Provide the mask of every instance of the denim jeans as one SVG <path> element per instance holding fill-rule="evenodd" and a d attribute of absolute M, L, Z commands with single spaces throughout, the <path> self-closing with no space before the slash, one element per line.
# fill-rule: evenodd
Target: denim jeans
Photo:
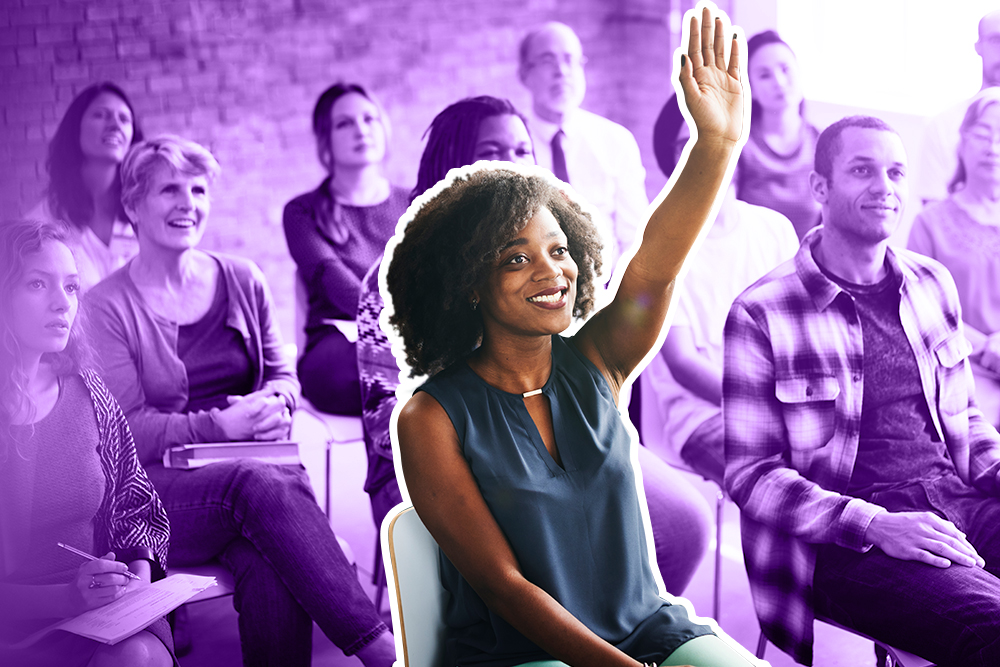
<path fill-rule="evenodd" d="M 816 613 L 892 645 L 918 655 L 939 665 L 1000 666 L 1000 501 L 965 485 L 957 476 L 950 475 L 928 482 L 914 483 L 903 488 L 875 493 L 870 500 L 892 511 L 931 511 L 949 520 L 964 533 L 986 562 L 985 568 L 952 565 L 944 569 L 914 561 L 903 561 L 888 556 L 876 547 L 862 554 L 827 543 L 819 547 L 814 584 Z"/>
<path fill-rule="evenodd" d="M 302 466 L 278 466 L 247 459 L 217 463 L 195 470 L 172 470 L 155 464 L 146 470 L 166 508 L 171 525 L 170 563 L 180 566 L 200 564 L 217 557 L 234 574 L 236 585 L 234 604 L 238 614 L 244 665 L 310 665 L 312 620 L 347 656 L 355 653 L 387 630 L 358 582 L 355 568 L 347 561 L 321 509 L 317 505 Z"/>

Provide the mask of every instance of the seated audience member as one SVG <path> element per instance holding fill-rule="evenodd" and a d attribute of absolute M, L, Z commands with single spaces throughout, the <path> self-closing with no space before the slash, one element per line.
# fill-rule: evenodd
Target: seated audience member
<path fill-rule="evenodd" d="M 261 272 L 251 261 L 197 249 L 208 221 L 211 184 L 220 169 L 214 157 L 201 146 L 170 134 L 134 145 L 123 166 L 123 203 L 138 232 L 140 254 L 87 294 L 98 334 L 96 343 L 108 385 L 121 404 L 136 439 L 139 458 L 162 499 L 172 525 L 171 562 L 187 566 L 217 559 L 236 576 L 235 597 L 244 661 L 249 664 L 309 665 L 311 658 L 312 620 L 346 655 L 356 654 L 367 665 L 389 666 L 395 657 L 392 638 L 359 584 L 311 490 L 302 466 L 279 466 L 244 458 L 219 462 L 194 470 L 166 469 L 161 462 L 167 448 L 188 443 L 281 439 L 287 437 L 299 387 L 292 367 L 284 355 L 269 290 Z"/>
<path fill-rule="evenodd" d="M 648 204 L 645 188 L 645 172 L 637 142 L 630 131 L 617 123 L 580 108 L 586 89 L 582 44 L 573 30 L 561 22 L 548 22 L 527 33 L 520 43 L 518 76 L 532 96 L 529 128 L 532 134 L 537 163 L 551 171 L 585 197 L 605 218 L 594 222 L 611 232 L 612 247 L 608 256 L 614 261 L 632 245 L 638 228 L 644 221 Z"/>
<path fill-rule="evenodd" d="M 618 402 L 623 384 L 659 336 L 667 311 L 673 282 L 723 186 L 740 137 L 743 101 L 736 67 L 739 51 L 734 38 L 729 69 L 723 69 L 728 30 L 706 10 L 703 51 L 696 19 L 680 80 L 700 134 L 686 166 L 646 226 L 642 243 L 623 272 L 615 298 L 570 336 L 563 336 L 575 317 L 584 319 L 593 308 L 601 265 L 600 234 L 572 196 L 532 169 L 481 162 L 426 200 L 395 246 L 385 279 L 394 308 L 389 320 L 398 330 L 412 375 L 429 376 L 399 412 L 397 430 L 401 468 L 413 506 L 441 549 L 440 578 L 450 597 L 445 620 L 443 665 L 598 665 L 637 667 L 641 664 L 735 666 L 749 663 L 733 646 L 689 618 L 686 609 L 660 596 L 651 565 L 647 521 L 638 493 L 632 440 L 620 417 Z"/>
<path fill-rule="evenodd" d="M 431 124 L 428 141 L 422 157 L 414 197 L 444 178 L 450 169 L 470 164 L 480 159 L 492 159 L 533 165 L 532 147 L 522 116 L 505 100 L 487 97 L 478 97 L 457 102 L 440 113 Z M 639 449 L 639 457 L 659 568 L 667 590 L 679 596 L 690 581 L 707 548 L 711 522 L 710 511 L 702 495 L 680 475 L 643 447 Z M 398 372 L 387 339 L 377 323 L 383 304 L 378 288 L 378 268 L 376 264 L 366 277 L 361 296 L 359 358 L 364 392 L 366 437 L 369 443 L 369 475 L 367 488 L 378 488 L 380 479 L 387 495 L 375 517 L 377 524 L 392 505 L 391 498 L 398 498 L 399 490 L 395 479 L 389 437 L 389 419 L 396 402 L 395 389 L 398 384 Z"/>
<path fill-rule="evenodd" d="M 916 217 L 907 245 L 911 250 L 936 259 L 945 265 L 954 278 L 961 304 L 965 335 L 973 343 L 972 368 L 975 376 L 977 403 L 994 426 L 1000 424 L 1000 149 L 996 146 L 1000 133 L 1000 86 L 981 91 L 968 108 L 961 126 L 957 170 L 949 186 L 950 197 L 943 201 L 929 203 Z"/>
<path fill-rule="evenodd" d="M 749 203 L 767 207 L 780 212 L 791 221 L 799 238 L 819 222 L 819 207 L 809 193 L 809 179 L 818 131 L 804 118 L 805 103 L 799 81 L 798 62 L 790 47 L 772 29 L 753 36 L 748 41 L 747 71 L 752 92 L 750 134 L 740 156 L 736 197 Z"/>
<path fill-rule="evenodd" d="M 722 395 L 723 329 L 731 304 L 740 293 L 756 280 L 795 254 L 798 244 L 794 229 L 788 219 L 776 211 L 736 200 L 734 184 L 729 184 L 715 220 L 687 263 L 687 272 L 678 285 L 674 315 L 662 349 L 644 370 L 643 442 L 665 460 L 689 468 L 722 486 L 725 466 L 721 404 Z M 661 170 L 669 176 L 674 170 L 690 134 L 674 95 L 665 105 L 654 128 L 654 151 Z"/>
<path fill-rule="evenodd" d="M 165 511 L 138 461 L 126 418 L 92 366 L 79 315 L 80 275 L 62 230 L 41 222 L 21 221 L 0 225 L 0 436 L 0 600 L 0 664 L 23 666 L 163 666 L 175 664 L 171 634 L 164 618 L 112 647 L 63 631 L 52 632 L 25 649 L 13 649 L 10 645 L 60 619 L 101 607 L 164 574 L 169 528 Z M 60 541 L 101 557 L 93 562 L 56 546 Z M 126 569 L 140 579 L 126 578 Z"/>
<path fill-rule="evenodd" d="M 370 497 L 375 525 L 380 526 L 387 513 L 402 500 L 395 473 L 390 435 L 390 416 L 396 404 L 395 390 L 399 383 L 399 369 L 387 338 L 378 323 L 384 304 L 377 284 L 381 260 L 380 256 L 369 269 L 361 284 L 357 318 L 359 333 L 357 353 L 362 396 L 362 414 L 369 470 L 364 488 Z M 449 106 L 435 117 L 427 131 L 427 145 L 422 155 L 416 185 L 409 197 L 415 198 L 441 180 L 450 169 L 482 160 L 496 160 L 535 165 L 531 141 L 524 118 L 508 100 L 487 96 L 462 99 Z"/>
<path fill-rule="evenodd" d="M 71 102 L 50 143 L 46 162 L 49 178 L 45 199 L 27 214 L 28 218 L 66 224 L 66 239 L 75 252 L 82 289 L 86 290 L 120 267 L 138 252 L 138 244 L 132 227 L 121 205 L 120 166 L 130 146 L 143 138 L 133 107 L 125 93 L 113 83 L 105 82 L 87 87 Z"/>
<path fill-rule="evenodd" d="M 887 243 L 898 225 L 907 198 L 906 157 L 900 137 L 880 119 L 855 115 L 832 124 L 819 137 L 811 190 L 822 206 L 824 225 L 807 234 L 796 256 L 750 287 L 734 303 L 725 328 L 723 393 L 727 488 L 742 511 L 742 542 L 756 610 L 766 636 L 801 663 L 811 664 L 813 616 L 827 618 L 944 666 L 1000 664 L 1000 543 L 996 538 L 1000 515 L 1000 435 L 983 417 L 973 401 L 958 295 L 952 278 L 941 264 Z"/>
<path fill-rule="evenodd" d="M 972 99 L 965 99 L 930 119 L 926 124 L 920 162 L 914 166 L 913 192 L 915 204 L 945 200 L 950 194 L 949 183 L 957 167 L 956 151 L 961 124 Z M 982 62 L 981 92 L 1000 85 L 1000 10 L 994 10 L 983 16 L 978 25 L 978 38 L 975 44 L 975 49 Z"/>
<path fill-rule="evenodd" d="M 313 113 L 313 127 L 319 158 L 328 174 L 319 187 L 290 201 L 284 209 L 283 224 L 288 246 L 308 296 L 305 349 L 301 351 L 298 369 L 303 395 L 323 412 L 350 415 L 361 415 L 360 392 L 356 356 L 357 329 L 355 321 L 361 280 L 369 267 L 381 254 L 407 204 L 407 192 L 390 184 L 381 171 L 387 150 L 388 126 L 384 112 L 371 95 L 359 85 L 338 83 L 327 89 L 318 100 Z"/>

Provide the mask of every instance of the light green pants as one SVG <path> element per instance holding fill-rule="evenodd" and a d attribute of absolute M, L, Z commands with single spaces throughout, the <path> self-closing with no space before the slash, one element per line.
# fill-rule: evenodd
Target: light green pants
<path fill-rule="evenodd" d="M 695 667 L 747 667 L 753 664 L 716 635 L 703 635 L 687 641 L 667 657 L 665 661 L 661 663 L 661 667 L 685 665 L 691 665 Z M 525 663 L 517 667 L 568 667 L 564 662 L 553 660 Z"/>

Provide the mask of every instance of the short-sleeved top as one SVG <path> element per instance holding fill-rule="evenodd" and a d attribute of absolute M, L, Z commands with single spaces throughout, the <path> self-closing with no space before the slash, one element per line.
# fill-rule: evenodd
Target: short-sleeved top
<path fill-rule="evenodd" d="M 792 223 L 799 238 L 803 238 L 806 232 L 820 222 L 820 206 L 813 197 L 809 185 L 809 175 L 814 165 L 815 148 L 819 134 L 816 128 L 804 122 L 801 129 L 800 143 L 797 149 L 787 155 L 778 153 L 768 146 L 762 135 L 751 128 L 749 138 L 740 154 L 737 189 L 737 195 L 740 200 L 773 209 L 785 215 Z"/>
<path fill-rule="evenodd" d="M 489 509 L 510 544 L 525 577 L 544 590 L 596 634 L 639 661 L 659 663 L 685 641 L 711 632 L 709 627 L 692 623 L 682 606 L 671 605 L 660 597 L 650 564 L 642 514 L 630 454 L 631 443 L 606 379 L 590 361 L 561 337 L 553 336 L 552 371 L 541 392 L 549 399 L 561 466 L 550 456 L 520 396 L 497 389 L 478 376 L 463 359 L 435 376 L 420 387 L 442 405 L 454 425 L 465 457 Z M 442 553 L 441 572 L 443 586 L 452 594 L 446 609 L 446 664 L 505 667 L 550 657 L 488 607 Z"/>
<path fill-rule="evenodd" d="M 928 204 L 916 217 L 908 241 L 909 249 L 935 259 L 944 264 L 954 278 L 962 308 L 963 320 L 983 333 L 991 334 L 1000 330 L 1000 224 L 983 224 L 974 219 L 952 199 Z"/>

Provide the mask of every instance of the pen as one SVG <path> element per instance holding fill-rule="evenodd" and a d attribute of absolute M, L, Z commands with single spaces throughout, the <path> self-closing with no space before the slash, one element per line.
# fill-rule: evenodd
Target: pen
<path fill-rule="evenodd" d="M 57 542 L 57 546 L 92 561 L 99 560 L 100 559 L 83 551 L 60 542 Z M 140 577 L 127 570 L 122 573 L 125 576 L 134 580 L 140 580 Z"/>

